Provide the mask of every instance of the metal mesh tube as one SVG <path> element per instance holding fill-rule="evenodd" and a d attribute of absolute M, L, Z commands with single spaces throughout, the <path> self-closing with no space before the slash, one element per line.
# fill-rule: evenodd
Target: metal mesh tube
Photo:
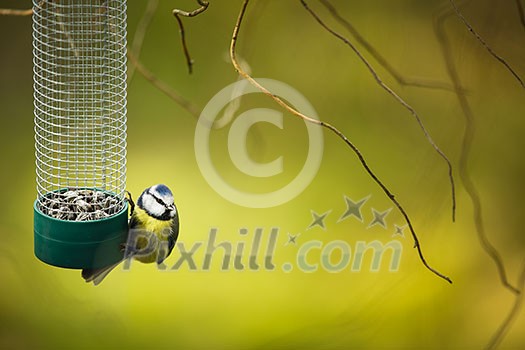
<path fill-rule="evenodd" d="M 36 176 L 39 208 L 44 213 L 59 219 L 80 221 L 98 219 L 114 215 L 124 208 L 126 180 L 126 0 L 33 0 L 34 112 L 35 120 Z"/>

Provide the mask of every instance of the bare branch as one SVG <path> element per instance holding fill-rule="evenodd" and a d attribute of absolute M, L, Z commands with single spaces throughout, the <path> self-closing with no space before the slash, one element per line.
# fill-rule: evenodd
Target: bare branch
<path fill-rule="evenodd" d="M 475 133 L 475 119 L 467 97 L 461 85 L 460 78 L 452 57 L 450 44 L 444 28 L 444 21 L 453 13 L 451 9 L 447 8 L 435 17 L 434 26 L 437 37 L 441 46 L 448 74 L 453 84 L 458 101 L 465 119 L 465 128 L 462 141 L 458 172 L 462 183 L 473 205 L 473 215 L 477 236 L 482 248 L 489 256 L 496 265 L 501 282 L 504 287 L 517 294 L 519 290 L 508 282 L 504 265 L 500 254 L 490 241 L 487 236 L 483 219 L 483 209 L 478 191 L 471 178 L 468 168 L 468 162 Z"/>
<path fill-rule="evenodd" d="M 33 14 L 33 10 L 31 9 L 25 9 L 21 10 L 15 9 L 0 9 L 0 15 L 13 16 L 30 16 Z"/>
<path fill-rule="evenodd" d="M 520 19 L 520 21 L 523 27 L 525 28 L 525 10 L 524 8 L 521 0 L 516 0 L 516 3 L 518 8 L 518 12 Z"/>
<path fill-rule="evenodd" d="M 244 86 L 240 84 L 236 84 L 235 87 L 231 93 L 231 100 L 228 105 L 224 109 L 224 111 L 221 117 L 216 119 L 213 124 L 214 128 L 219 129 L 229 124 L 233 120 L 241 105 L 242 95 L 240 92 L 243 92 Z M 239 56 L 237 58 L 241 67 L 247 74 L 251 74 L 251 68 L 247 61 Z M 240 75 L 237 76 L 237 82 L 245 79 Z M 230 57 L 228 53 L 227 58 L 229 64 L 230 62 Z M 240 96 L 236 99 L 235 96 Z M 258 130 L 255 127 L 254 130 Z"/>
<path fill-rule="evenodd" d="M 194 17 L 200 14 L 206 10 L 209 5 L 208 1 L 201 0 L 197 0 L 200 7 L 194 11 L 188 12 L 178 9 L 173 9 L 172 13 L 175 17 L 178 23 L 181 36 L 181 40 L 184 54 L 186 58 L 188 68 L 190 75 L 192 72 L 193 61 L 191 58 L 187 45 L 185 37 L 185 33 L 183 23 L 180 16 L 189 17 Z"/>
<path fill-rule="evenodd" d="M 0 9 L 0 15 L 15 16 L 30 16 L 34 13 L 33 8 L 29 8 L 31 9 Z M 41 0 L 37 5 L 38 8 L 42 8 L 42 7 L 46 2 L 48 0 Z"/>
<path fill-rule="evenodd" d="M 489 349 L 496 349 L 500 344 L 512 326 L 521 309 L 523 302 L 524 296 L 523 292 L 525 288 L 525 262 L 518 282 L 518 286 L 521 292 L 515 297 L 515 301 L 512 307 L 507 316 L 493 336 L 486 348 Z"/>
<path fill-rule="evenodd" d="M 398 83 L 403 86 L 410 86 L 433 89 L 439 89 L 449 91 L 454 91 L 452 86 L 450 84 L 443 82 L 419 79 L 405 78 L 380 54 L 378 50 L 367 41 L 355 28 L 348 20 L 344 18 L 328 0 L 319 0 L 327 9 L 337 22 L 344 26 L 347 30 L 356 40 L 359 44 L 363 46 L 366 50 L 385 70 L 389 72 Z"/>
<path fill-rule="evenodd" d="M 361 152 L 344 134 L 335 127 L 330 124 L 305 115 L 289 105 L 279 97 L 275 95 L 260 84 L 242 69 L 236 58 L 235 47 L 242 22 L 249 0 L 244 0 L 236 23 L 233 31 L 230 49 L 230 55 L 232 63 L 237 72 L 263 93 L 271 98 L 283 108 L 294 115 L 306 121 L 323 127 L 329 130 L 335 134 L 349 146 L 358 158 L 361 164 L 365 170 L 391 201 L 399 210 L 403 216 L 411 232 L 414 242 L 414 246 L 417 250 L 420 258 L 425 267 L 438 276 L 444 279 L 450 283 L 452 283 L 451 279 L 431 267 L 426 261 L 423 255 L 420 243 L 407 213 L 401 205 L 395 198 L 394 194 L 389 190 L 370 168 Z"/>
<path fill-rule="evenodd" d="M 232 99 L 224 109 L 222 116 L 214 121 L 214 128 L 221 128 L 230 123 L 233 119 L 240 107 L 243 96 L 239 96 L 240 90 L 241 92 L 244 86 L 237 84 L 232 94 Z M 263 16 L 263 9 L 268 5 L 268 1 L 256 1 L 252 7 L 251 10 L 253 20 L 244 26 L 243 32 L 245 38 L 251 38 L 250 32 L 257 27 L 257 20 Z M 251 75 L 251 68 L 246 59 L 237 54 L 237 60 L 244 71 Z M 243 56 L 249 57 L 254 46 L 253 45 L 249 45 L 243 49 Z M 229 52 L 227 51 L 224 58 L 227 63 L 231 64 Z M 239 74 L 237 77 L 237 82 L 245 79 Z M 260 130 L 254 126 L 253 130 L 258 135 Z M 262 147 L 263 140 L 260 138 L 257 143 Z M 234 96 L 238 96 L 237 98 L 233 98 Z"/>
<path fill-rule="evenodd" d="M 198 108 L 192 103 L 181 95 L 178 92 L 162 81 L 160 80 L 151 72 L 138 61 L 131 51 L 127 51 L 127 56 L 131 63 L 135 66 L 137 71 L 147 80 L 155 87 L 169 97 L 186 110 L 192 115 L 196 118 L 199 118 L 200 112 Z"/>
<path fill-rule="evenodd" d="M 464 24 L 467 28 L 475 37 L 490 54 L 491 55 L 502 64 L 504 65 L 507 70 L 511 73 L 524 89 L 525 87 L 525 83 L 521 78 L 505 59 L 496 53 L 473 28 L 462 14 L 454 1 L 455 0 L 449 0 L 456 14 L 459 18 Z M 522 14 L 524 12 L 519 12 Z"/>
<path fill-rule="evenodd" d="M 146 32 L 151 23 L 154 14 L 159 4 L 159 0 L 149 0 L 146 8 L 142 16 L 135 32 L 133 38 L 132 44 L 130 49 L 136 59 L 139 60 Z M 131 65 L 128 70 L 128 84 L 132 81 L 135 71 L 135 65 Z"/>
<path fill-rule="evenodd" d="M 426 139 L 439 155 L 443 158 L 447 165 L 448 169 L 448 173 L 451 189 L 452 211 L 452 220 L 455 221 L 456 200 L 455 191 L 455 186 L 453 174 L 452 165 L 449 159 L 437 145 L 429 134 L 420 117 L 413 107 L 404 100 L 387 85 L 382 80 L 371 65 L 361 53 L 349 40 L 326 25 L 322 20 L 308 5 L 305 0 L 300 0 L 303 6 L 326 31 L 340 40 L 350 47 L 362 62 L 363 62 L 379 85 L 405 108 L 409 111 L 416 120 L 424 134 Z"/>

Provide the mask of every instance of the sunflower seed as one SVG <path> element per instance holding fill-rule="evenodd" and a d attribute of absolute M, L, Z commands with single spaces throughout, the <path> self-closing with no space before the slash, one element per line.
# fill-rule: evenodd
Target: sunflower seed
<path fill-rule="evenodd" d="M 122 209 L 124 202 L 114 196 L 102 191 L 87 189 L 79 189 L 69 188 L 59 192 L 52 192 L 43 197 L 39 201 L 39 208 L 42 213 L 51 217 L 63 220 L 74 221 L 98 220 L 109 217 Z"/>

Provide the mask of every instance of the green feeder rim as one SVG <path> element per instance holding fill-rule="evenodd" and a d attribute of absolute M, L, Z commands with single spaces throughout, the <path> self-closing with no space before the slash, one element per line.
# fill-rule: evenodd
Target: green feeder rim
<path fill-rule="evenodd" d="M 124 203 L 122 210 L 115 215 L 107 218 L 87 221 L 69 221 L 54 218 L 44 214 L 39 208 L 39 200 L 34 201 L 34 249 L 36 257 L 47 264 L 59 267 L 76 269 L 93 268 L 99 268 L 117 263 L 123 258 L 122 246 L 126 243 L 128 232 L 128 203 Z"/>

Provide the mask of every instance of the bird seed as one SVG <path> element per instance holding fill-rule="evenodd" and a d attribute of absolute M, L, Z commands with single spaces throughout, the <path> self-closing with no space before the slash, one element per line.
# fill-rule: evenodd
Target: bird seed
<path fill-rule="evenodd" d="M 102 191 L 89 189 L 66 189 L 59 192 L 52 192 L 39 199 L 39 210 L 44 214 L 57 219 L 71 221 L 89 221 L 98 220 L 110 217 L 122 210 L 124 203 L 113 195 Z"/>

